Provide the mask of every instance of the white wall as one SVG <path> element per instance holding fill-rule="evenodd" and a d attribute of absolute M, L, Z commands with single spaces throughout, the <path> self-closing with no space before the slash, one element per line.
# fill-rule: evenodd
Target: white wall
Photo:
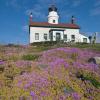
<path fill-rule="evenodd" d="M 61 28 L 53 28 L 39 27 L 30 27 L 30 43 L 36 42 L 40 42 L 45 41 L 44 36 L 44 34 L 47 34 L 47 41 L 50 41 L 49 37 L 49 33 L 50 29 L 63 29 Z M 83 42 L 83 38 L 87 38 L 87 42 L 89 43 L 89 41 L 88 37 L 85 36 L 80 34 L 79 31 L 79 29 L 65 29 L 64 34 L 67 34 L 67 42 L 70 42 L 71 40 L 71 35 L 75 35 L 75 42 Z M 61 34 L 61 39 L 63 39 L 63 31 L 55 31 L 53 32 L 54 34 L 53 39 L 55 42 L 56 36 L 56 32 L 60 32 Z M 39 40 L 35 40 L 35 33 L 39 33 Z"/>
<path fill-rule="evenodd" d="M 65 34 L 67 34 L 67 42 L 70 42 L 71 40 L 71 35 L 75 35 L 75 42 L 78 42 L 80 37 L 79 36 L 79 29 L 66 29 L 64 33 Z"/>
<path fill-rule="evenodd" d="M 53 11 L 51 12 L 49 12 L 48 19 L 48 23 L 54 24 L 58 24 L 59 17 L 57 13 L 58 12 Z M 55 23 L 53 23 L 53 20 L 55 20 Z"/>
<path fill-rule="evenodd" d="M 87 43 L 89 43 L 89 41 L 88 37 L 85 36 L 81 34 L 80 35 L 81 42 L 83 42 L 83 38 L 87 38 Z"/>
<path fill-rule="evenodd" d="M 30 27 L 30 43 L 36 42 L 40 42 L 45 41 L 44 36 L 44 34 L 48 34 L 47 37 L 47 41 L 50 41 L 49 37 L 49 33 L 50 29 L 56 29 L 54 28 L 39 27 Z M 35 40 L 35 33 L 39 33 L 39 40 Z M 60 28 L 55 28 L 58 29 L 62 29 Z"/>
<path fill-rule="evenodd" d="M 50 28 L 46 28 L 38 27 L 30 27 L 30 43 L 36 42 L 40 42 L 44 41 L 44 34 L 48 33 L 47 34 L 48 34 L 47 37 L 49 40 L 49 36 L 48 31 L 49 33 Z M 35 33 L 39 33 L 39 40 L 35 40 Z"/>

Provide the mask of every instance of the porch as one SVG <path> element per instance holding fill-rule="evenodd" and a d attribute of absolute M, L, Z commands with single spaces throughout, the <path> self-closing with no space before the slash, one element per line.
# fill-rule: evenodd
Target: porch
<path fill-rule="evenodd" d="M 49 37 L 50 41 L 59 41 L 64 40 L 64 31 L 66 30 L 62 29 L 51 29 L 49 32 Z"/>

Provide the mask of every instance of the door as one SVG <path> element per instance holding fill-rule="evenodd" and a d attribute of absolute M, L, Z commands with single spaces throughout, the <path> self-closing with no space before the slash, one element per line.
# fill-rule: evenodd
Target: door
<path fill-rule="evenodd" d="M 56 33 L 56 41 L 60 41 L 61 40 L 61 36 L 60 33 Z"/>

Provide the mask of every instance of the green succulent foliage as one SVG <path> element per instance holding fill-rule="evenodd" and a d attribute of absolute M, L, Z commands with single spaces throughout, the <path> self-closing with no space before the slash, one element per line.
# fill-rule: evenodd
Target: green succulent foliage
<path fill-rule="evenodd" d="M 89 80 L 92 84 L 94 87 L 99 88 L 100 88 L 100 82 L 99 82 L 95 79 L 91 77 L 84 77 L 85 80 Z"/>
<path fill-rule="evenodd" d="M 39 55 L 38 55 L 26 54 L 28 55 L 23 55 L 22 58 L 24 60 L 29 60 L 29 61 L 33 60 L 37 60 L 39 57 Z"/>

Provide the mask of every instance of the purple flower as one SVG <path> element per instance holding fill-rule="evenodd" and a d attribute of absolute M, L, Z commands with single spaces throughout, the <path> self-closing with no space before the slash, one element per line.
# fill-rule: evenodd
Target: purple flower
<path fill-rule="evenodd" d="M 80 100 L 80 95 L 77 93 L 72 93 L 73 100 Z"/>
<path fill-rule="evenodd" d="M 31 81 L 27 84 L 25 84 L 24 88 L 26 89 L 32 86 L 33 82 Z"/>
<path fill-rule="evenodd" d="M 41 96 L 45 96 L 44 97 L 48 95 L 44 92 L 41 92 Z"/>
<path fill-rule="evenodd" d="M 65 63 L 65 68 L 69 67 L 69 64 L 67 63 Z"/>
<path fill-rule="evenodd" d="M 20 60 L 22 61 L 18 61 L 15 63 L 17 67 L 27 67 L 31 66 L 31 62 L 30 61 L 26 61 Z"/>
<path fill-rule="evenodd" d="M 1 60 L 0 61 L 0 65 L 6 64 L 5 63 L 5 61 Z"/>
<path fill-rule="evenodd" d="M 35 92 L 31 91 L 30 94 L 32 97 L 35 97 Z"/>
<path fill-rule="evenodd" d="M 22 81 L 18 81 L 18 85 L 17 83 L 18 87 L 20 87 L 22 83 Z"/>
<path fill-rule="evenodd" d="M 26 89 L 30 87 L 30 84 L 27 84 L 23 87 Z"/>
<path fill-rule="evenodd" d="M 64 100 L 63 97 L 64 96 L 60 96 L 59 100 Z"/>

